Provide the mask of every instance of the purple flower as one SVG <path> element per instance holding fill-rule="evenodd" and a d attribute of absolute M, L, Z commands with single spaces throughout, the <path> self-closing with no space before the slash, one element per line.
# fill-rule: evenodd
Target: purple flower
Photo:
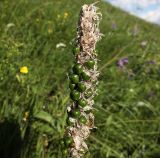
<path fill-rule="evenodd" d="M 128 58 L 126 57 L 119 59 L 117 63 L 117 65 L 119 68 L 123 68 L 127 63 L 128 65 Z"/>

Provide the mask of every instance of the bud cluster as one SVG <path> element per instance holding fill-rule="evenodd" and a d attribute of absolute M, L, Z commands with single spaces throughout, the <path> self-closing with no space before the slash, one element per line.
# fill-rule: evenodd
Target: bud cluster
<path fill-rule="evenodd" d="M 88 149 L 87 145 L 84 141 L 90 136 L 90 130 L 94 128 L 94 117 L 93 112 L 94 98 L 96 94 L 96 87 L 98 83 L 97 78 L 99 75 L 97 68 L 97 55 L 95 50 L 96 44 L 101 38 L 101 34 L 99 30 L 99 22 L 101 18 L 101 13 L 97 13 L 97 7 L 93 4 L 89 5 L 83 5 L 80 14 L 80 18 L 78 24 L 77 33 L 76 44 L 73 51 L 75 58 L 75 63 L 72 70 L 69 74 L 70 84 L 69 82 L 70 93 L 70 97 L 72 100 L 72 104 L 68 108 L 68 114 L 66 132 L 64 139 L 62 143 L 64 147 L 64 154 L 68 154 L 68 157 L 77 158 L 83 157 L 83 156 Z"/>

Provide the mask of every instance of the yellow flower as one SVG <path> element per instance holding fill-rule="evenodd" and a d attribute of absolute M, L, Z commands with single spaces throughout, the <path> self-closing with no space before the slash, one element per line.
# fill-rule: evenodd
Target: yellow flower
<path fill-rule="evenodd" d="M 20 72 L 26 74 L 28 73 L 28 68 L 25 66 L 24 66 L 20 68 Z"/>
<path fill-rule="evenodd" d="M 64 14 L 64 15 L 65 20 L 68 16 L 68 13 L 66 11 Z"/>

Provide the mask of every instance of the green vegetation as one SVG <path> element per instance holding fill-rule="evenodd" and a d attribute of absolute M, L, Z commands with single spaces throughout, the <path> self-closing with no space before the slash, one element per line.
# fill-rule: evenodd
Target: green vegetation
<path fill-rule="evenodd" d="M 72 66 L 74 60 L 72 43 L 76 34 L 76 29 L 79 12 L 81 5 L 85 3 L 89 3 L 94 1 L 60 0 L 1 0 L 0 3 L 0 158 L 62 158 L 62 154 L 66 154 L 67 150 L 62 148 L 60 142 L 64 134 L 64 128 L 66 124 L 66 105 L 68 105 L 70 100 L 69 82 L 67 73 Z M 142 21 L 104 3 L 100 2 L 98 5 L 103 15 L 103 19 L 100 26 L 104 37 L 98 44 L 97 53 L 100 60 L 99 65 L 99 69 L 101 72 L 99 87 L 99 94 L 96 99 L 95 108 L 98 109 L 94 111 L 96 119 L 95 124 L 98 128 L 93 131 L 88 141 L 90 149 L 85 158 L 160 158 L 160 102 L 160 27 Z M 85 122 L 81 117 L 80 121 Z M 24 66 L 24 68 L 20 70 Z"/>

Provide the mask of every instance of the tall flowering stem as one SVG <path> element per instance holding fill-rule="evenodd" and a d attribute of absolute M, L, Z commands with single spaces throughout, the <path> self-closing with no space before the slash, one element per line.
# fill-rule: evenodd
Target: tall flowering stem
<path fill-rule="evenodd" d="M 64 141 L 64 145 L 68 147 L 64 150 L 64 154 L 67 153 L 68 157 L 75 158 L 81 158 L 85 154 L 88 149 L 87 145 L 85 141 L 89 137 L 91 129 L 95 128 L 94 123 L 94 117 L 93 113 L 94 107 L 94 98 L 97 93 L 96 87 L 98 83 L 97 78 L 99 75 L 97 68 L 97 55 L 95 50 L 96 44 L 101 38 L 101 34 L 99 30 L 99 22 L 102 16 L 101 13 L 97 12 L 98 9 L 95 4 L 83 5 L 81 9 L 80 14 L 77 30 L 77 34 L 76 43 L 74 50 L 75 60 L 76 61 L 69 76 L 70 80 L 70 84 L 69 86 L 71 90 L 70 96 L 72 100 L 71 104 L 68 108 L 68 114 L 66 131 Z"/>

